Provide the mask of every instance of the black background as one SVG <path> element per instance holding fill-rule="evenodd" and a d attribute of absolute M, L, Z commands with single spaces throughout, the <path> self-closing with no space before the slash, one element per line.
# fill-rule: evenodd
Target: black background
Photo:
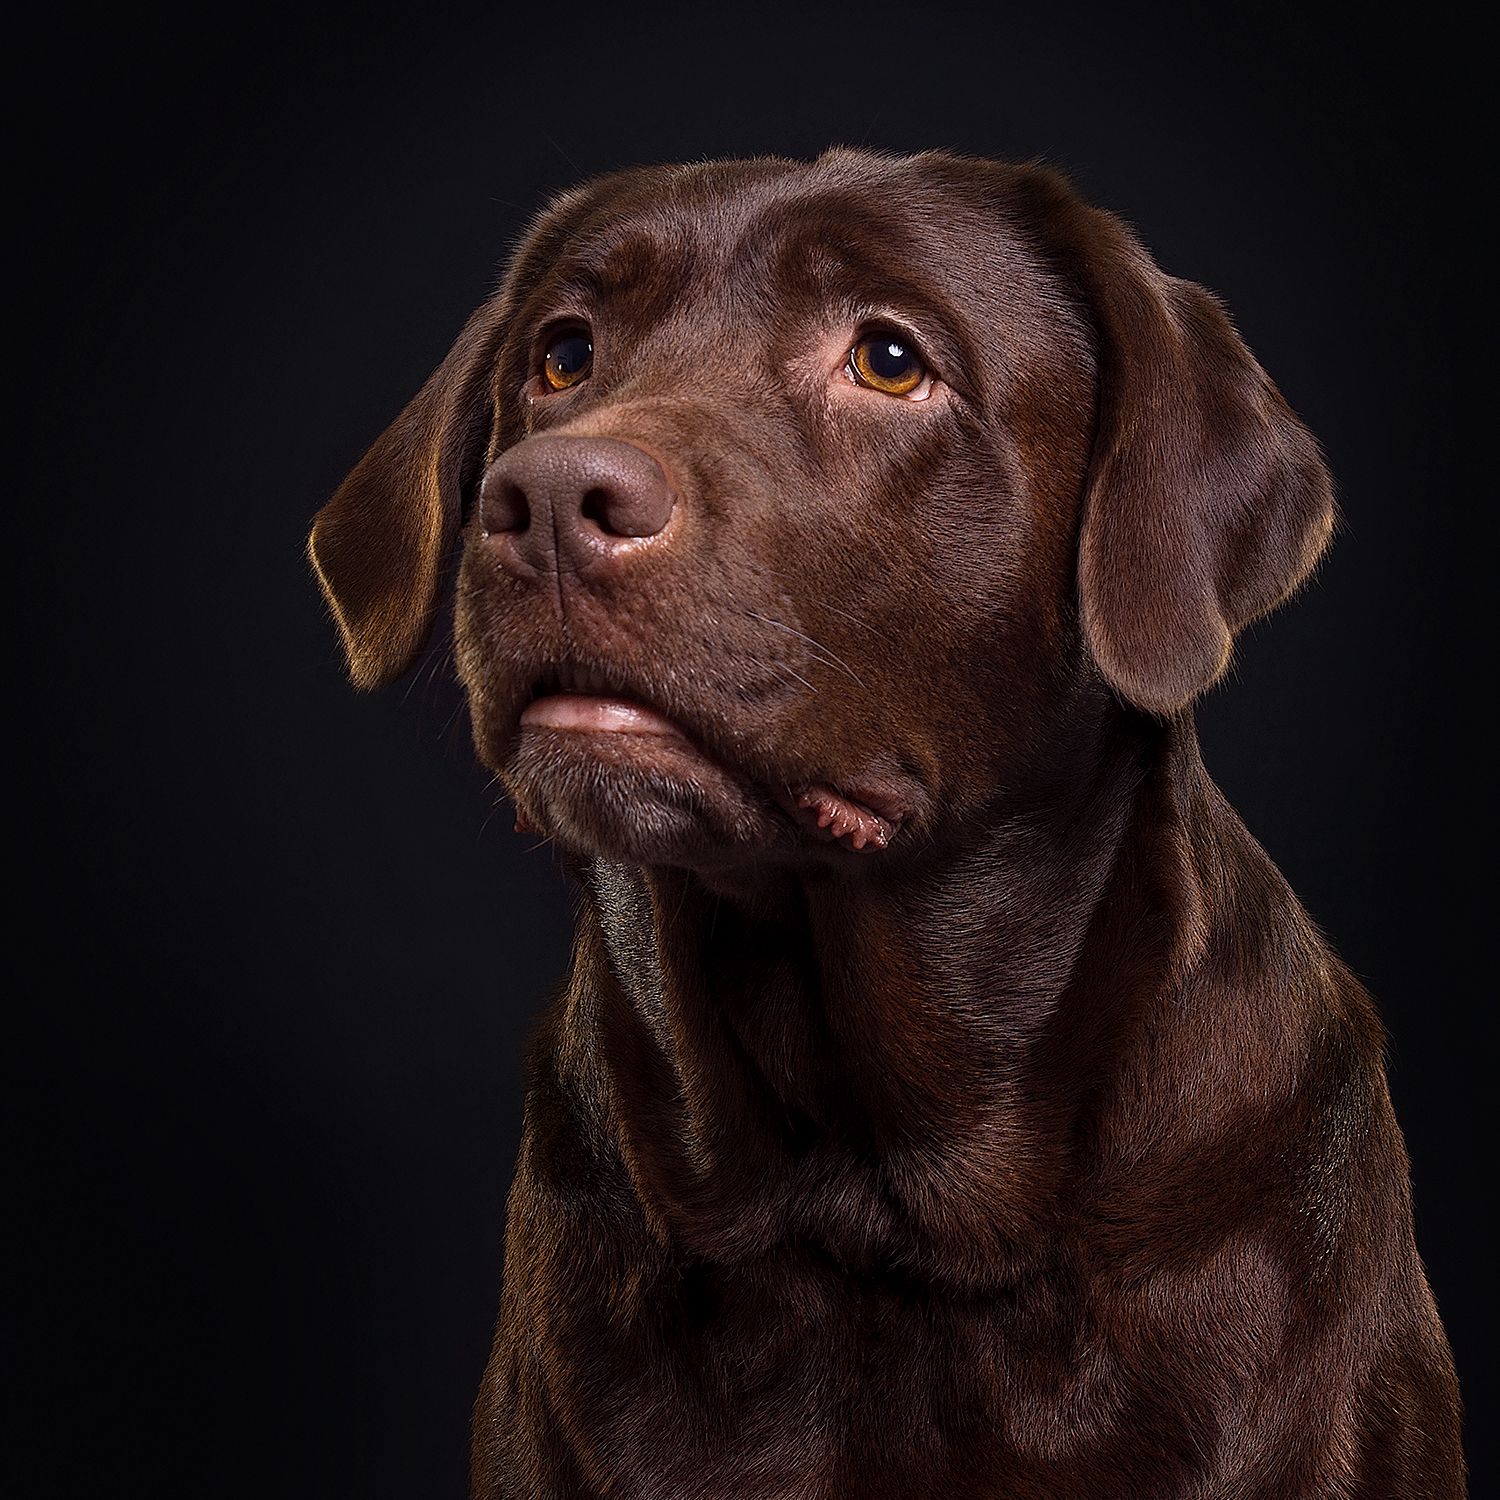
<path fill-rule="evenodd" d="M 1464 148 L 1475 126 L 1475 41 L 1434 9 L 1375 32 L 1352 14 L 1207 8 L 1143 15 L 1039 4 L 983 10 L 849 6 L 785 13 L 493 6 L 471 14 L 116 14 L 110 22 L 51 10 L 12 92 L 24 158 L 8 190 L 22 262 L 14 302 L 40 335 L 18 350 L 13 741 L 35 760 L 14 782 L 28 871 L 18 903 L 21 1029 L 6 1097 L 36 1179 L 10 1238 L 41 1253 L 15 1287 L 43 1330 L 14 1365 L 57 1494 L 461 1496 L 468 1420 L 498 1294 L 503 1206 L 518 1132 L 518 1046 L 566 961 L 572 900 L 547 851 L 532 852 L 470 758 L 458 696 L 441 669 L 369 699 L 350 693 L 301 549 L 310 515 L 435 364 L 544 198 L 587 174 L 636 161 L 779 152 L 808 157 L 832 142 L 1047 158 L 1136 225 L 1166 268 L 1212 286 L 1331 457 L 1346 519 L 1330 560 L 1297 603 L 1243 641 L 1236 675 L 1200 712 L 1208 764 L 1340 950 L 1380 998 L 1391 1033 L 1391 1082 L 1413 1157 L 1420 1243 L 1482 1428 L 1487 1267 L 1470 1205 L 1487 1191 L 1485 927 L 1484 590 L 1494 485 L 1480 455 L 1477 196 L 1490 177 Z"/>

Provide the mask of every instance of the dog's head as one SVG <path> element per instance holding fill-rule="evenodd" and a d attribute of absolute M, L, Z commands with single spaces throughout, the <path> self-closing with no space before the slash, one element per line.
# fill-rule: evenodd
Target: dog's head
<path fill-rule="evenodd" d="M 1159 717 L 1180 712 L 1225 670 L 1235 632 L 1289 594 L 1313 566 L 1333 523 L 1330 487 L 1316 447 L 1206 291 L 1164 275 L 1120 221 L 1083 203 L 1050 171 L 930 154 L 902 159 L 838 150 L 809 165 L 774 159 L 633 170 L 590 183 L 550 205 L 524 240 L 498 293 L 475 313 L 445 361 L 317 517 L 310 548 L 360 687 L 375 687 L 404 671 L 426 636 L 459 537 L 456 642 L 479 750 L 529 821 L 573 846 L 648 862 L 690 865 L 921 847 L 1051 766 L 1069 731 L 1113 703 Z"/>

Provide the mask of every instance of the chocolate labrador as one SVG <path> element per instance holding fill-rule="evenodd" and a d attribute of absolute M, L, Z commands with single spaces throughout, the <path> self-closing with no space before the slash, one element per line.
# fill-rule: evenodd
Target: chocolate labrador
<path fill-rule="evenodd" d="M 1205 772 L 1195 738 L 1192 701 L 1224 673 L 1236 632 L 1291 594 L 1319 558 L 1335 516 L 1320 452 L 1208 292 L 1162 273 L 1127 228 L 1046 170 L 927 153 L 905 159 L 839 149 L 810 164 L 774 158 L 623 171 L 549 205 L 442 365 L 317 516 L 310 549 L 360 688 L 394 679 L 422 647 L 456 553 L 456 653 L 480 754 L 585 892 L 571 976 L 536 1035 L 508 1225 L 502 1310 L 474 1421 L 475 1496 L 722 1500 L 1454 1497 L 1464 1490 L 1452 1362 L 1413 1239 L 1407 1158 L 1387 1093 L 1377 1013 Z"/>

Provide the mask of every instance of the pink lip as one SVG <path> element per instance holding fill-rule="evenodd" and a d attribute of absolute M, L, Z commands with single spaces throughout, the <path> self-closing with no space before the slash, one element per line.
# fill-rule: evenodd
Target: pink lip
<path fill-rule="evenodd" d="M 541 727 L 555 730 L 664 736 L 685 740 L 684 732 L 673 722 L 657 711 L 637 702 L 621 698 L 569 692 L 551 694 L 534 700 L 523 711 L 519 722 L 524 726 Z"/>

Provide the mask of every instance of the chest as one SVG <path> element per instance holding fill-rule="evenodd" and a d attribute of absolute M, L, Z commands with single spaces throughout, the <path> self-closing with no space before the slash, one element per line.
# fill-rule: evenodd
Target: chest
<path fill-rule="evenodd" d="M 1015 1295 L 976 1300 L 950 1296 L 892 1274 L 852 1276 L 809 1251 L 788 1250 L 752 1266 L 660 1265 L 655 1273 L 602 1294 L 512 1301 L 508 1385 L 518 1406 L 504 1416 L 521 1444 L 540 1443 L 539 1422 L 582 1468 L 567 1495 L 614 1475 L 608 1493 L 654 1497 L 735 1495 L 750 1500 L 821 1500 L 838 1496 L 965 1497 L 1098 1494 L 1139 1389 L 1063 1278 L 1042 1278 Z"/>

